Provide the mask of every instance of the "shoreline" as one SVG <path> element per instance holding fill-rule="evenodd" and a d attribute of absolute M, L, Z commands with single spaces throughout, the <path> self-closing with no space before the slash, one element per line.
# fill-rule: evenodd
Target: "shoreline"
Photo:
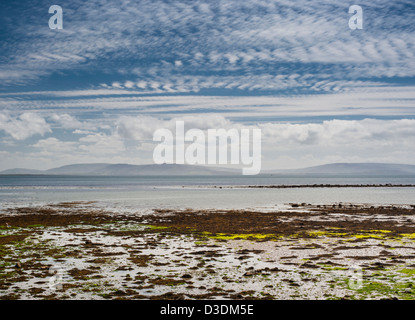
<path fill-rule="evenodd" d="M 9 208 L 0 218 L 0 251 L 2 255 L 0 277 L 0 299 L 196 299 L 229 299 L 233 300 L 252 299 L 282 300 L 293 299 L 415 299 L 415 291 L 412 287 L 415 271 L 415 207 L 377 206 L 350 204 L 325 205 L 291 204 L 292 210 L 265 212 L 250 210 L 225 210 L 159 209 L 144 215 L 122 214 L 96 208 L 93 202 L 64 202 L 42 207 Z M 357 287 L 355 279 L 356 274 L 360 276 Z"/>

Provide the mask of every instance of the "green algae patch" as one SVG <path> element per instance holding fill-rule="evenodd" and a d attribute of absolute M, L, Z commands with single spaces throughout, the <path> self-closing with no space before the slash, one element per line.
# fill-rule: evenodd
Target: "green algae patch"
<path fill-rule="evenodd" d="M 310 237 L 325 237 L 344 238 L 352 241 L 358 239 L 377 239 L 381 240 L 388 239 L 400 239 L 404 237 L 411 239 L 415 239 L 415 234 L 401 234 L 399 235 L 393 234 L 393 232 L 389 230 L 360 230 L 354 233 L 342 232 L 337 232 L 334 230 L 338 230 L 341 228 L 331 228 L 328 230 L 320 231 L 322 230 L 310 231 L 305 234 Z M 302 234 L 292 235 L 292 237 L 299 236 Z"/>
<path fill-rule="evenodd" d="M 114 223 L 112 224 L 107 224 L 104 226 L 104 230 L 105 228 L 109 229 L 116 228 L 116 230 L 121 231 L 142 231 L 150 226 L 148 226 L 148 225 L 132 223 L 129 223 L 125 224 L 126 223 L 119 224 Z"/>
<path fill-rule="evenodd" d="M 393 231 L 387 230 L 370 230 L 370 232 L 385 233 L 390 233 Z M 366 232 L 365 230 L 364 232 Z"/>
<path fill-rule="evenodd" d="M 147 225 L 148 230 L 165 230 L 171 228 L 169 227 L 163 226 Z"/>
<path fill-rule="evenodd" d="M 403 269 L 401 270 L 385 269 L 386 270 L 373 272 L 374 273 L 365 274 L 357 288 L 350 288 L 350 282 L 351 278 L 342 278 L 337 281 L 338 285 L 353 292 L 353 299 L 392 299 L 415 300 L 415 289 L 411 280 L 415 270 L 413 269 Z M 401 272 L 401 275 L 396 274 Z"/>
<path fill-rule="evenodd" d="M 382 239 L 389 238 L 392 236 L 389 234 L 393 232 L 389 230 L 360 230 L 361 234 L 357 234 L 353 235 L 354 238 L 359 239 L 364 239 L 368 238 L 377 239 Z"/>
<path fill-rule="evenodd" d="M 280 237 L 280 236 L 273 234 L 261 234 L 257 233 L 247 234 L 231 234 L 221 233 L 217 233 L 215 234 L 207 235 L 209 238 L 219 240 L 274 240 Z"/>
<path fill-rule="evenodd" d="M 399 234 L 404 238 L 411 239 L 415 239 L 415 233 L 409 233 L 411 234 L 405 233 L 403 234 Z"/>
<path fill-rule="evenodd" d="M 28 225 L 27 228 L 38 228 L 45 227 L 41 224 L 35 224 L 31 225 Z"/>
<path fill-rule="evenodd" d="M 379 239 L 381 240 L 391 238 L 396 239 L 396 238 L 400 239 L 400 237 L 394 236 L 391 235 L 392 231 L 386 230 L 363 230 L 359 233 L 338 232 L 342 228 L 330 228 L 330 230 L 318 230 L 310 231 L 303 233 L 298 233 L 287 235 L 268 234 L 256 233 L 246 233 L 248 234 L 240 233 L 236 234 L 228 233 L 222 233 L 200 232 L 199 234 L 205 237 L 218 240 L 275 240 L 283 238 L 303 238 L 304 236 L 314 238 L 328 237 L 331 238 L 342 238 L 346 240 L 367 239 Z M 415 234 L 404 234 L 401 236 L 405 236 L 410 239 L 412 235 L 415 239 Z"/>
<path fill-rule="evenodd" d="M 197 236 L 201 239 L 205 239 L 224 240 L 222 241 L 231 240 L 275 240 L 282 237 L 281 235 L 272 234 L 250 233 L 240 233 L 236 234 L 228 233 L 214 233 L 206 231 L 199 232 L 197 229 L 187 227 L 183 230 L 186 230 L 186 233 L 190 232 Z M 159 226 L 155 226 L 151 225 L 146 227 L 150 230 L 155 230 L 153 231 L 173 229 L 171 227 Z"/>
<path fill-rule="evenodd" d="M 364 281 L 362 287 L 362 288 L 356 290 L 356 292 L 366 298 L 367 297 L 373 298 L 376 297 L 387 297 L 391 298 L 396 297 L 402 299 L 409 300 L 413 300 L 415 296 L 411 283 L 387 283 L 375 281 Z"/>
<path fill-rule="evenodd" d="M 414 276 L 415 274 L 415 269 L 404 269 L 397 271 L 401 273 L 402 273 L 408 276 Z"/>
<path fill-rule="evenodd" d="M 271 234 L 253 233 L 216 233 L 205 231 L 198 231 L 197 229 L 190 227 L 183 228 L 178 228 L 179 232 L 181 230 L 183 233 L 195 236 L 199 238 L 199 240 L 207 239 L 220 240 L 224 241 L 229 240 L 260 240 L 264 241 L 273 240 L 283 237 L 282 235 Z M 146 225 L 147 231 L 170 231 L 177 230 L 176 228 L 167 226 Z"/>
<path fill-rule="evenodd" d="M 325 270 L 332 271 L 347 271 L 351 269 L 348 267 L 341 267 L 328 265 L 322 264 L 322 265 Z"/>
<path fill-rule="evenodd" d="M 364 281 L 361 288 L 356 290 L 358 294 L 369 295 L 378 295 L 387 296 L 395 293 L 393 289 L 394 288 L 388 285 L 388 284 L 375 281 Z"/>
<path fill-rule="evenodd" d="M 333 237 L 342 237 L 350 235 L 347 233 L 334 232 L 328 231 L 311 231 L 307 233 L 309 236 L 314 237 L 326 236 Z"/>
<path fill-rule="evenodd" d="M 385 239 L 385 236 L 383 235 L 367 233 L 363 234 L 358 234 L 352 235 L 353 238 L 358 239 Z"/>

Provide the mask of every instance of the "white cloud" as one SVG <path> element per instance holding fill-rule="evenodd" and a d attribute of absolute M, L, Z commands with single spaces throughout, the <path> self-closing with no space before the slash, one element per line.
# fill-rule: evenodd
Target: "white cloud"
<path fill-rule="evenodd" d="M 76 141 L 63 141 L 53 137 L 41 140 L 30 146 L 34 148 L 39 149 L 38 154 L 44 156 L 48 156 L 53 159 L 61 159 L 65 158 L 65 155 L 70 156 L 74 159 L 82 159 L 88 156 L 98 158 L 107 155 L 119 155 L 126 151 L 122 139 L 116 135 L 108 135 L 101 133 L 96 134 L 92 134 L 82 137 Z"/>
<path fill-rule="evenodd" d="M 364 119 L 359 121 L 347 120 L 332 120 L 319 123 L 268 123 L 257 125 L 262 129 L 263 143 L 263 167 L 280 168 L 296 168 L 335 162 L 382 162 L 415 164 L 415 119 L 388 120 Z"/>
<path fill-rule="evenodd" d="M 93 155 L 98 155 L 102 156 L 110 154 L 119 154 L 125 151 L 125 147 L 123 142 L 121 138 L 117 135 L 108 135 L 101 133 L 90 135 L 80 138 L 79 141 L 80 143 L 79 150 L 89 153 Z"/>
<path fill-rule="evenodd" d="M 415 120 L 410 119 L 390 120 L 365 119 L 361 120 L 331 120 L 318 123 L 274 123 L 270 122 L 248 125 L 232 122 L 222 116 L 199 115 L 190 117 L 175 117 L 168 120 L 163 120 L 155 118 L 123 117 L 122 122 L 131 124 L 121 133 L 124 138 L 143 139 L 140 149 L 150 150 L 156 145 L 151 140 L 152 133 L 156 130 L 162 128 L 168 129 L 175 133 L 175 123 L 180 120 L 185 122 L 185 131 L 193 128 L 202 130 L 223 128 L 250 129 L 262 129 L 262 158 L 264 162 L 263 167 L 270 169 L 303 167 L 333 162 L 381 162 L 414 163 L 415 155 Z M 138 128 L 145 130 L 145 134 L 141 131 L 137 131 Z"/>
<path fill-rule="evenodd" d="M 222 116 L 213 114 L 203 114 L 205 115 L 200 115 L 178 116 L 165 120 L 149 116 L 138 116 L 134 117 L 130 116 L 121 116 L 116 122 L 116 126 L 117 134 L 126 139 L 130 139 L 148 141 L 152 141 L 154 132 L 159 129 L 168 129 L 175 133 L 176 123 L 178 121 L 183 121 L 185 126 L 185 130 L 196 128 L 196 129 L 205 130 L 212 128 L 230 128 L 233 124 Z"/>
<path fill-rule="evenodd" d="M 118 89 L 122 89 L 124 87 L 120 84 L 122 83 L 117 82 L 113 82 L 111 86 L 114 88 Z"/>
<path fill-rule="evenodd" d="M 306 146 L 332 147 L 345 146 L 355 146 L 357 141 L 362 145 L 379 148 L 394 145 L 407 147 L 415 145 L 415 120 L 410 119 L 390 120 L 365 119 L 361 120 L 330 120 L 319 123 L 274 123 L 270 122 L 250 125 L 232 122 L 220 115 L 200 115 L 196 116 L 174 117 L 168 120 L 164 120 L 152 117 L 121 117 L 117 122 L 117 132 L 122 138 L 150 141 L 155 130 L 163 128 L 175 132 L 176 122 L 183 121 L 185 125 L 185 130 L 194 129 L 206 130 L 210 129 L 255 128 L 261 129 L 263 141 L 278 150 L 286 148 L 300 148 Z"/>
<path fill-rule="evenodd" d="M 40 140 L 36 143 L 31 146 L 36 148 L 41 149 L 41 153 L 50 155 L 53 154 L 60 154 L 65 153 L 67 154 L 76 151 L 77 146 L 76 142 L 62 141 L 54 137 L 50 137 L 50 138 Z"/>
<path fill-rule="evenodd" d="M 379 160 L 414 163 L 414 120 L 376 120 L 385 117 L 410 118 L 414 116 L 415 86 L 393 86 L 387 77 L 415 76 L 415 40 L 410 12 L 394 13 L 395 4 L 376 0 L 364 4 L 369 24 L 360 33 L 348 30 L 348 4 L 343 1 L 225 0 L 208 4 L 200 0 L 185 2 L 158 1 L 132 2 L 128 0 L 81 3 L 77 0 L 67 4 L 67 12 L 77 8 L 69 26 L 52 37 L 49 29 L 33 25 L 30 29 L 23 21 L 17 20 L 10 36 L 3 39 L 6 50 L 0 66 L 1 85 L 25 84 L 29 80 L 34 87 L 37 78 L 55 73 L 68 76 L 99 73 L 98 84 L 88 83 L 84 90 L 16 92 L 0 94 L 0 108 L 10 113 L 0 113 L 0 129 L 6 133 L 8 142 L 1 145 L 2 150 L 20 150 L 19 156 L 29 161 L 34 158 L 57 163 L 109 159 L 139 159 L 126 145 L 136 143 L 149 152 L 154 131 L 160 127 L 173 129 L 175 120 L 184 120 L 187 128 L 248 128 L 247 122 L 263 130 L 264 159 L 269 167 L 302 165 L 341 160 Z M 188 95 L 205 89 L 238 89 L 252 92 L 252 96 Z M 52 132 L 51 128 L 72 130 L 57 130 L 56 136 L 27 145 L 24 139 Z M 317 120 L 349 117 L 353 119 L 378 118 L 361 120 Z M 33 7 L 33 16 L 40 14 L 43 9 Z M 273 96 L 260 94 L 272 90 L 279 92 Z M 282 118 L 291 120 L 287 123 L 277 122 Z M 37 151 L 29 154 L 26 147 Z M 9 136 L 16 140 L 12 146 Z M 312 117 L 316 123 L 307 122 Z"/>
<path fill-rule="evenodd" d="M 200 115 L 178 116 L 165 119 L 147 116 L 121 116 L 109 126 L 113 133 L 95 132 L 77 130 L 69 139 L 61 140 L 56 137 L 42 139 L 28 146 L 22 141 L 17 143 L 22 147 L 19 152 L 9 153 L 12 159 L 20 159 L 15 162 L 27 167 L 33 167 L 33 159 L 37 159 L 40 168 L 47 164 L 50 167 L 69 163 L 99 161 L 118 160 L 129 163 L 152 163 L 152 151 L 157 143 L 152 141 L 155 130 L 162 128 L 175 132 L 176 121 L 185 121 L 185 130 L 198 129 L 205 131 L 209 129 L 262 129 L 262 156 L 264 169 L 291 168 L 334 162 L 393 162 L 414 164 L 415 154 L 415 119 L 385 120 L 374 119 L 352 120 L 330 120 L 312 123 L 298 122 L 267 122 L 247 124 L 232 121 L 224 116 L 216 114 L 198 114 Z M 10 160 L 2 162 L 5 169 L 13 164 Z M 5 154 L 7 144 L 2 144 L 1 154 Z M 0 121 L 4 121 L 5 115 L 0 113 Z M 22 115 L 17 121 L 29 118 Z"/>
<path fill-rule="evenodd" d="M 321 81 L 313 84 L 315 89 L 321 92 L 331 92 L 317 95 L 279 96 L 240 96 L 162 95 L 143 96 L 139 95 L 125 96 L 113 96 L 85 97 L 81 94 L 78 98 L 64 99 L 43 98 L 27 97 L 23 94 L 12 97 L 0 97 L 0 106 L 12 108 L 28 112 L 36 110 L 59 114 L 63 108 L 70 109 L 72 113 L 82 113 L 86 109 L 100 113 L 107 110 L 114 112 L 118 110 L 132 114 L 161 117 L 170 117 L 175 116 L 179 113 L 183 116 L 196 115 L 207 110 L 212 114 L 216 113 L 230 119 L 237 118 L 247 122 L 257 118 L 261 120 L 271 117 L 288 117 L 292 119 L 303 119 L 307 117 L 317 117 L 364 116 L 376 118 L 387 116 L 398 116 L 403 118 L 414 115 L 415 86 L 391 86 L 386 84 L 372 82 L 365 84 L 361 82 L 341 81 Z M 294 78 L 289 78 L 285 81 L 301 82 L 306 77 Z M 86 125 L 84 120 L 82 125 Z"/>
<path fill-rule="evenodd" d="M 183 121 L 185 125 L 185 130 L 196 128 L 196 129 L 205 130 L 212 128 L 227 128 L 231 127 L 235 124 L 228 120 L 224 117 L 220 115 L 216 114 L 204 114 L 200 115 L 177 116 L 168 121 L 168 127 L 175 127 L 175 123 L 178 121 Z"/>
<path fill-rule="evenodd" d="M 8 97 L 19 96 L 23 97 L 28 96 L 39 96 L 59 98 L 85 97 L 90 97 L 97 96 L 95 97 L 113 95 L 111 96 L 124 95 L 130 95 L 134 94 L 138 95 L 151 93 L 151 92 L 124 90 L 123 88 L 122 90 L 110 89 L 111 85 L 101 84 L 100 86 L 106 89 L 96 89 L 74 90 L 67 90 L 45 91 L 34 91 L 22 92 L 14 93 L 16 92 L 6 93 L 0 93 L 0 97 Z M 122 84 L 118 83 L 119 87 Z"/>
<path fill-rule="evenodd" d="M 85 130 L 81 130 L 77 129 L 72 132 L 74 134 L 86 135 L 93 134 L 93 132 L 91 131 Z"/>
<path fill-rule="evenodd" d="M 72 116 L 68 114 L 53 114 L 51 117 L 52 120 L 60 124 L 61 127 L 65 129 L 79 129 L 83 127 L 83 124 Z"/>
<path fill-rule="evenodd" d="M 133 88 L 135 86 L 134 82 L 130 81 L 126 81 L 124 84 L 124 88 L 125 87 L 129 89 Z"/>
<path fill-rule="evenodd" d="M 414 48 L 415 42 L 412 28 L 408 27 L 413 19 L 411 12 L 380 0 L 376 0 L 364 4 L 371 32 L 352 33 L 348 28 L 348 4 L 343 1 L 312 1 L 303 0 L 292 2 L 283 0 L 269 1 L 246 1 L 228 0 L 207 4 L 203 1 L 179 2 L 160 1 L 133 3 L 127 0 L 121 1 L 116 5 L 108 0 L 86 4 L 74 1 L 66 6 L 68 12 L 76 8 L 77 14 L 71 16 L 70 28 L 65 28 L 50 42 L 50 30 L 34 24 L 29 30 L 26 23 L 20 21 L 15 23 L 16 34 L 27 34 L 25 41 L 17 42 L 13 36 L 4 40 L 17 49 L 8 53 L 7 64 L 0 65 L 0 80 L 12 83 L 36 78 L 57 71 L 89 68 L 124 73 L 134 73 L 138 69 L 143 74 L 150 73 L 156 59 L 168 75 L 172 76 L 171 70 L 183 69 L 187 66 L 197 66 L 205 71 L 214 70 L 234 70 L 236 65 L 247 74 L 257 70 L 258 65 L 265 69 L 283 62 L 350 64 L 356 69 L 355 73 L 361 76 L 365 70 L 376 76 L 415 75 Z M 122 72 L 119 65 L 112 67 L 112 61 L 124 61 L 140 61 L 134 66 L 124 68 Z M 34 7 L 32 11 L 34 16 L 41 14 L 43 9 Z M 114 82 L 114 88 L 127 87 L 124 82 Z M 339 68 L 343 77 L 349 73 L 348 68 Z M 166 62 L 170 69 L 166 71 Z"/>
<path fill-rule="evenodd" d="M 121 116 L 116 122 L 116 126 L 117 134 L 126 139 L 143 140 L 152 140 L 153 135 L 154 131 L 158 128 L 162 128 L 166 125 L 164 121 L 153 117 L 145 116 L 130 117 L 128 116 Z"/>
<path fill-rule="evenodd" d="M 290 145 L 319 145 L 328 147 L 333 146 L 355 145 L 357 140 L 360 144 L 367 144 L 378 147 L 398 143 L 398 145 L 415 145 L 415 120 L 410 119 L 390 120 L 362 119 L 364 120 L 333 120 L 316 123 L 295 124 L 291 123 L 267 123 L 258 125 L 262 130 L 264 139 L 268 139 L 281 145 Z"/>
<path fill-rule="evenodd" d="M 35 113 L 26 112 L 22 114 L 16 118 L 11 117 L 4 113 L 0 113 L 0 130 L 2 130 L 17 140 L 24 140 L 32 136 L 37 135 L 43 135 L 51 131 L 49 124 L 47 124 L 44 118 Z"/>
<path fill-rule="evenodd" d="M 140 81 L 136 84 L 138 88 L 145 89 L 147 86 L 147 82 L 143 81 Z"/>

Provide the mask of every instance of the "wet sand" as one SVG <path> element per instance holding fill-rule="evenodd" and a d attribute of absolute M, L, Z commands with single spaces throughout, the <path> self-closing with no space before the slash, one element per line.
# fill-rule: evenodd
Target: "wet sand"
<path fill-rule="evenodd" d="M 415 206 L 371 206 L 354 204 L 314 205 L 292 203 L 286 211 L 264 212 L 241 210 L 155 210 L 150 214 L 123 214 L 97 209 L 94 203 L 76 202 L 37 207 L 8 209 L 0 217 L 0 299 L 256 299 L 415 299 L 415 253 Z"/>

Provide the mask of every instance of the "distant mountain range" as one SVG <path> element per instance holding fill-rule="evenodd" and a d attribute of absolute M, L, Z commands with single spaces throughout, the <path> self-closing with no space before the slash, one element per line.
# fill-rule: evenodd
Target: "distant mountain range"
<path fill-rule="evenodd" d="M 241 169 L 230 169 L 214 167 L 190 165 L 166 164 L 158 165 L 154 164 L 146 165 L 114 164 L 96 163 L 91 164 L 73 164 L 47 170 L 35 170 L 19 168 L 1 171 L 0 175 L 86 175 L 109 176 L 117 176 L 170 175 L 214 175 L 241 174 Z M 287 170 L 262 171 L 261 174 L 329 174 L 362 175 L 415 175 L 415 165 L 372 163 L 335 163 L 299 169 Z"/>
<path fill-rule="evenodd" d="M 211 175 L 234 174 L 240 174 L 241 170 L 227 169 L 213 167 L 190 165 L 166 164 L 156 165 L 158 164 L 142 165 L 117 164 L 93 163 L 95 164 L 73 164 L 47 170 L 34 170 L 19 168 L 2 171 L 1 170 L 0 175 L 68 175 L 113 176 L 128 176 L 159 175 L 163 176 L 168 175 Z"/>
<path fill-rule="evenodd" d="M 316 166 L 300 169 L 290 170 L 286 170 L 285 173 L 312 174 L 333 174 L 376 175 L 415 175 L 415 165 L 396 164 L 376 163 L 334 163 L 324 165 Z"/>

